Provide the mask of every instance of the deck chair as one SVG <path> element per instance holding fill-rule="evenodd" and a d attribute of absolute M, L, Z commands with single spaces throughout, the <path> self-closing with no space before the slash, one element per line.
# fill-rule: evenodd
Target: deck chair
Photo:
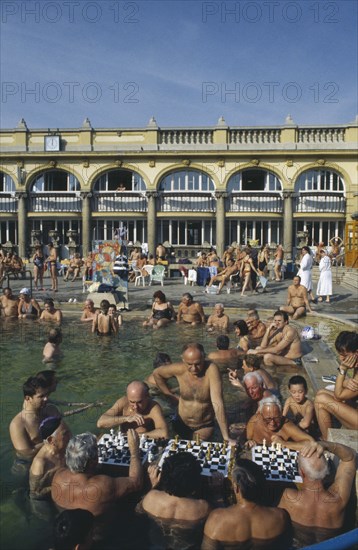
<path fill-rule="evenodd" d="M 135 267 L 133 267 L 133 271 L 135 275 L 135 286 L 140 286 L 140 285 L 142 281 L 143 286 L 145 286 L 145 277 L 142 273 L 141 270 Z"/>
<path fill-rule="evenodd" d="M 150 278 L 150 282 L 149 284 L 151 285 L 153 281 L 157 281 L 161 283 L 161 286 L 164 286 L 164 284 L 165 266 L 161 265 L 155 265 L 151 273 Z"/>

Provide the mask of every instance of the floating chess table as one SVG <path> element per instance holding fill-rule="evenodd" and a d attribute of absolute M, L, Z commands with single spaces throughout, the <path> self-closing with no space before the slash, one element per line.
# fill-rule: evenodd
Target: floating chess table
<path fill-rule="evenodd" d="M 130 462 L 130 454 L 127 437 L 120 432 L 116 433 L 112 428 L 109 434 L 105 434 L 98 440 L 98 462 L 102 464 L 118 466 L 129 466 Z M 150 462 L 156 446 L 154 440 L 142 435 L 140 439 L 139 453 L 141 462 L 143 464 L 148 461 Z"/>
<path fill-rule="evenodd" d="M 165 459 L 165 458 L 181 452 L 189 452 L 199 461 L 202 469 L 201 475 L 211 477 L 213 473 L 220 472 L 223 476 L 227 477 L 233 464 L 235 452 L 235 447 L 231 447 L 225 443 L 221 443 L 202 441 L 193 441 L 177 438 L 169 440 L 168 444 L 164 450 L 159 463 L 159 467 L 160 469 Z"/>
<path fill-rule="evenodd" d="M 256 445 L 252 450 L 252 460 L 261 467 L 267 480 L 272 481 L 290 482 L 297 483 L 302 483 L 302 479 L 298 471 L 297 459 L 298 453 L 280 445 L 274 443 L 266 447 L 265 440 L 263 445 Z"/>

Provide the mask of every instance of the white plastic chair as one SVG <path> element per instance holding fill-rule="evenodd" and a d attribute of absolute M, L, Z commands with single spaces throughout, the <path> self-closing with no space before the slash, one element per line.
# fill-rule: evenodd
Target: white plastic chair
<path fill-rule="evenodd" d="M 140 286 L 141 282 L 141 280 L 144 287 L 145 285 L 145 277 L 142 273 L 140 269 L 134 267 L 133 270 L 133 271 L 135 275 L 135 286 Z"/>
<path fill-rule="evenodd" d="M 150 279 L 152 272 L 154 268 L 154 266 L 150 264 L 146 264 L 145 266 L 144 264 L 143 271 L 147 271 L 147 275 L 143 276 L 146 278 L 144 279 L 148 279 L 148 285 L 150 285 Z"/>
<path fill-rule="evenodd" d="M 152 272 L 150 276 L 150 282 L 149 284 L 151 285 L 153 281 L 157 281 L 161 283 L 161 286 L 164 286 L 164 284 L 165 266 L 161 265 L 155 265 L 157 266 L 153 266 L 153 268 Z"/>
<path fill-rule="evenodd" d="M 197 273 L 195 269 L 189 269 L 188 274 L 187 280 L 189 283 L 189 285 L 195 285 L 197 281 Z"/>

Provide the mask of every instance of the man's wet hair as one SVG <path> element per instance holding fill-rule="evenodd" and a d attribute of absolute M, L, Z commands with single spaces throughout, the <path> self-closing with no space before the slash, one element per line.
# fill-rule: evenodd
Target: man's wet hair
<path fill-rule="evenodd" d="M 161 477 L 158 489 L 162 490 L 171 495 L 178 497 L 188 497 L 197 493 L 198 493 L 201 482 L 201 466 L 199 461 L 190 453 L 186 452 L 182 452 L 168 457 L 163 462 Z"/>
<path fill-rule="evenodd" d="M 47 298 L 44 300 L 44 304 L 46 305 L 50 305 L 48 306 L 54 307 L 54 302 L 52 298 Z"/>
<path fill-rule="evenodd" d="M 241 361 L 245 360 L 247 366 L 251 368 L 253 368 L 253 370 L 259 370 L 261 366 L 262 359 L 263 358 L 258 355 L 250 354 L 248 354 L 241 357 Z"/>
<path fill-rule="evenodd" d="M 189 299 L 189 300 L 193 301 L 193 296 L 189 293 L 184 293 L 182 296 L 183 299 L 184 297 Z"/>
<path fill-rule="evenodd" d="M 24 397 L 29 396 L 29 397 L 33 397 L 39 390 L 43 390 L 48 388 L 47 384 L 42 380 L 37 377 L 33 376 L 30 376 L 23 385 L 23 391 Z"/>
<path fill-rule="evenodd" d="M 60 328 L 51 328 L 48 334 L 48 342 L 52 344 L 56 344 L 60 341 L 62 337 L 62 333 Z"/>
<path fill-rule="evenodd" d="M 279 316 L 280 317 L 286 322 L 290 321 L 289 320 L 289 317 L 287 312 L 279 310 L 278 310 L 274 313 L 273 317 Z"/>
<path fill-rule="evenodd" d="M 335 347 L 338 352 L 347 352 L 354 353 L 358 351 L 358 333 L 353 331 L 341 331 L 335 341 Z"/>
<path fill-rule="evenodd" d="M 288 388 L 289 388 L 293 385 L 299 385 L 297 384 L 303 385 L 305 392 L 309 391 L 308 390 L 307 382 L 305 378 L 303 376 L 299 375 L 295 375 L 291 377 L 288 382 Z"/>
<path fill-rule="evenodd" d="M 40 424 L 39 428 L 39 432 L 42 440 L 45 440 L 55 432 L 60 425 L 61 423 L 61 417 L 57 416 L 59 417 L 48 417 L 43 420 Z"/>
<path fill-rule="evenodd" d="M 167 353 L 162 352 L 158 352 L 154 360 L 153 361 L 153 369 L 155 369 L 165 364 L 173 363 L 170 357 Z"/>
<path fill-rule="evenodd" d="M 242 496 L 247 500 L 258 504 L 263 501 L 266 489 L 266 481 L 264 473 L 260 466 L 248 459 L 238 459 L 232 473 L 233 480 L 239 488 Z"/>
<path fill-rule="evenodd" d="M 219 350 L 227 350 L 229 349 L 230 341 L 228 336 L 226 335 L 219 335 L 216 340 L 216 345 Z"/>
<path fill-rule="evenodd" d="M 108 312 L 110 305 L 109 301 L 105 299 L 103 299 L 100 303 L 100 308 L 104 313 L 108 313 Z"/>
<path fill-rule="evenodd" d="M 66 465 L 72 473 L 84 473 L 90 461 L 98 458 L 97 439 L 91 432 L 87 432 L 72 437 L 69 442 L 66 449 Z"/>
<path fill-rule="evenodd" d="M 55 550 L 73 550 L 77 545 L 85 543 L 87 538 L 93 527 L 94 521 L 94 517 L 92 513 L 86 510 L 80 509 L 75 509 L 71 510 L 65 510 L 56 517 L 54 525 L 54 544 Z"/>

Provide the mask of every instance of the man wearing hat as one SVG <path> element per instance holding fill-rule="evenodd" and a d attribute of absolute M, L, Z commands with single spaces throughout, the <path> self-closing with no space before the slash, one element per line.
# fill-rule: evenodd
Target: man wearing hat
<path fill-rule="evenodd" d="M 32 463 L 30 471 L 30 497 L 36 499 L 43 499 L 50 496 L 52 479 L 57 470 L 65 466 L 65 452 L 69 441 L 72 435 L 68 427 L 59 416 L 44 418 L 39 427 L 39 432 L 44 444 L 35 457 Z"/>
<path fill-rule="evenodd" d="M 18 314 L 18 319 L 33 319 L 41 317 L 41 309 L 37 301 L 33 298 L 31 298 L 31 293 L 29 288 L 22 288 L 19 293 Z"/>

